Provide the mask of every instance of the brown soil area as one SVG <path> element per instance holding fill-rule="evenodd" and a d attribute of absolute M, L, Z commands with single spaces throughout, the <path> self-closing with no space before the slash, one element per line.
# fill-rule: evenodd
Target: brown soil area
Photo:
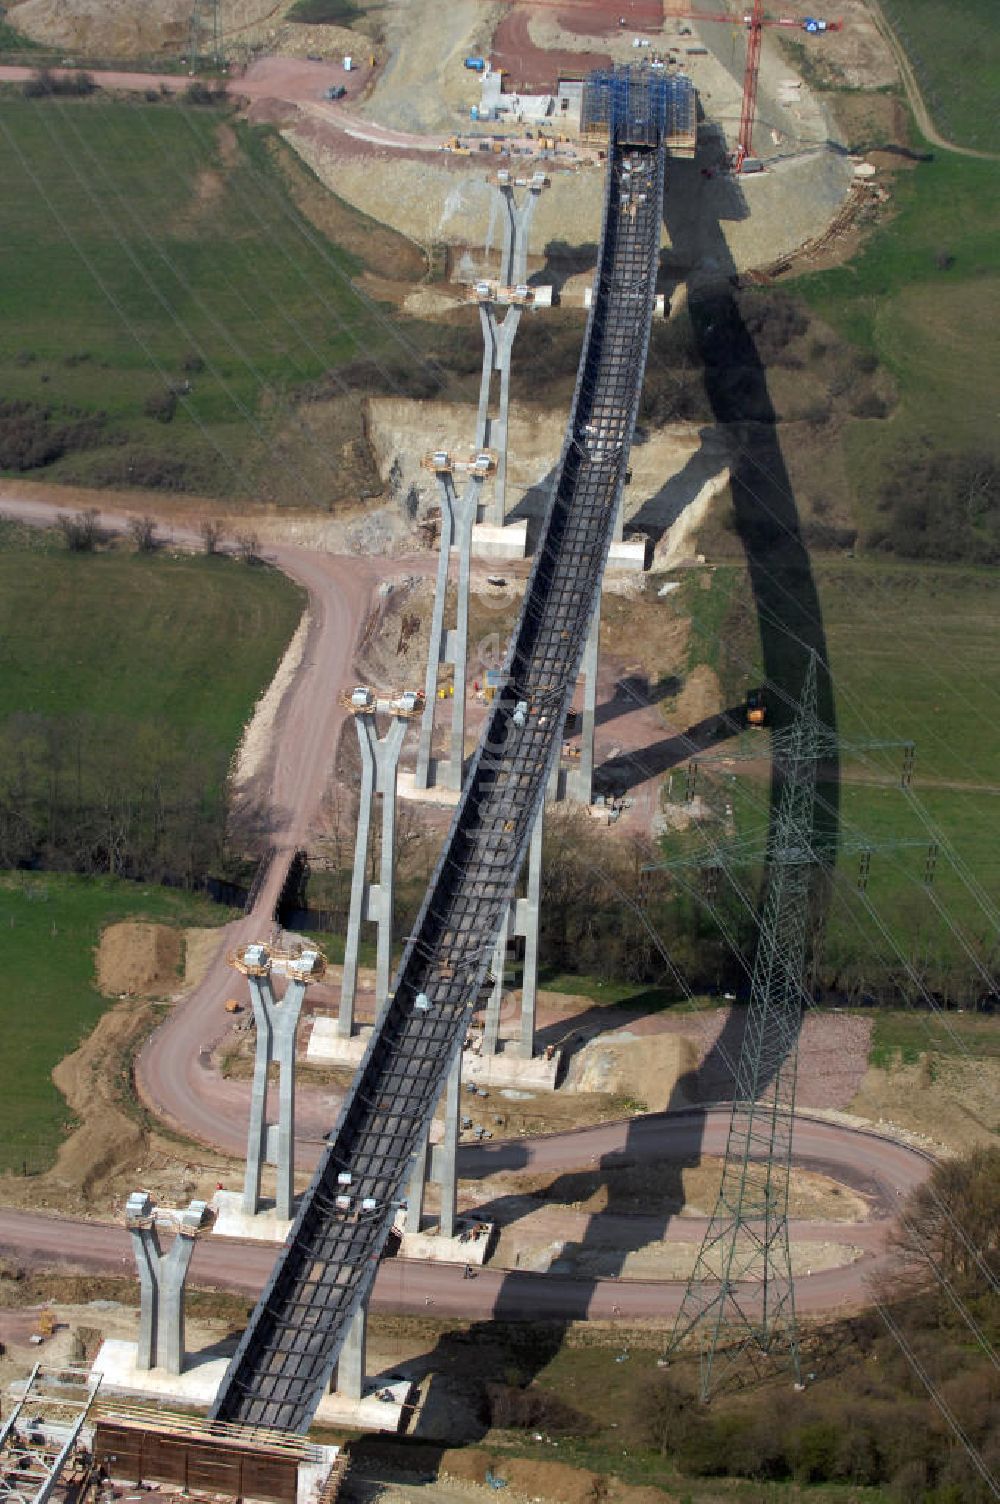
<path fill-rule="evenodd" d="M 362 213 L 324 186 L 283 141 L 272 140 L 267 147 L 281 171 L 296 206 L 334 245 L 363 261 L 367 270 L 374 278 L 387 279 L 398 295 L 392 301 L 401 301 L 410 289 L 409 285 L 422 279 L 428 270 L 424 254 L 413 241 Z M 384 297 L 388 289 L 385 282 L 379 282 L 379 294 Z"/>
<path fill-rule="evenodd" d="M 477 1204 L 489 1196 L 512 1195 L 552 1207 L 563 1207 L 591 1215 L 606 1213 L 647 1217 L 655 1207 L 657 1216 L 676 1216 L 684 1211 L 691 1216 L 708 1216 L 716 1204 L 722 1177 L 722 1159 L 706 1156 L 696 1165 L 683 1165 L 668 1161 L 621 1167 L 607 1166 L 558 1174 L 502 1174 L 475 1182 Z M 789 1191 L 789 1216 L 799 1220 L 852 1223 L 868 1221 L 870 1207 L 866 1197 L 821 1173 L 793 1168 Z"/>
<path fill-rule="evenodd" d="M 442 1456 L 438 1472 L 441 1478 L 474 1485 L 485 1485 L 486 1469 L 495 1468 L 507 1481 L 506 1497 L 535 1501 L 545 1499 L 557 1504 L 591 1504 L 599 1497 L 598 1486 L 603 1480 L 595 1473 L 556 1462 L 538 1461 L 506 1456 L 501 1461 L 490 1453 L 476 1449 L 447 1450 Z M 483 1489 L 492 1496 L 493 1489 Z"/>
<path fill-rule="evenodd" d="M 667 674 L 677 672 L 684 659 L 690 627 L 690 622 L 667 609 L 651 590 L 625 596 L 605 595 L 602 605 L 601 632 L 601 653 L 627 665 L 630 672 L 639 669 L 654 683 Z"/>
<path fill-rule="evenodd" d="M 8 7 L 11 23 L 39 42 L 97 56 L 124 58 L 184 52 L 188 41 L 192 0 L 158 0 L 155 5 L 146 0 L 12 0 Z M 221 0 L 219 19 L 224 42 L 258 31 L 266 31 L 291 4 L 293 0 Z"/>
<path fill-rule="evenodd" d="M 849 1108 L 863 1117 L 899 1126 L 962 1154 L 980 1145 L 996 1143 L 1000 1130 L 1000 1060 L 993 1058 L 970 1060 L 927 1053 L 918 1065 L 897 1064 L 889 1070 L 869 1067 Z"/>
<path fill-rule="evenodd" d="M 159 997 L 177 990 L 182 976 L 184 947 L 183 933 L 175 927 L 144 922 L 127 921 L 106 927 L 94 955 L 99 989 L 106 996 Z"/>
<path fill-rule="evenodd" d="M 804 45 L 809 48 L 812 66 L 816 74 L 841 87 L 859 90 L 873 90 L 899 83 L 899 74 L 891 52 L 878 30 L 865 0 L 843 0 L 832 12 L 843 21 L 842 29 L 815 40 L 806 39 Z"/>
<path fill-rule="evenodd" d="M 494 33 L 490 60 L 493 68 L 509 75 L 504 87 L 514 90 L 555 93 L 561 75 L 577 77 L 595 69 L 609 68 L 613 59 L 606 53 L 583 51 L 559 51 L 537 48 L 530 34 L 531 12 L 525 8 L 516 8 L 506 15 Z"/>
<path fill-rule="evenodd" d="M 341 1495 L 350 1504 L 474 1504 L 497 1497 L 495 1491 L 484 1482 L 487 1466 L 507 1481 L 504 1497 L 539 1504 L 591 1504 L 598 1498 L 610 1504 L 674 1504 L 678 1496 L 653 1486 L 629 1486 L 617 1479 L 559 1463 L 511 1457 L 506 1450 L 465 1448 L 444 1452 L 437 1476 L 428 1481 L 417 1481 L 412 1472 L 413 1460 L 400 1456 L 398 1468 L 389 1465 L 380 1446 L 379 1453 L 352 1464 Z"/>
<path fill-rule="evenodd" d="M 696 1068 L 698 1053 L 697 1042 L 688 1036 L 664 1034 L 637 1038 L 630 1035 L 613 1034 L 595 1040 L 573 1061 L 568 1081 L 578 1092 L 598 1089 L 628 1097 L 644 1111 L 659 1111 L 691 1104 L 677 1083 Z"/>
<path fill-rule="evenodd" d="M 218 927 L 189 928 L 184 931 L 185 944 L 183 990 L 188 991 L 200 983 L 219 948 L 220 942 L 220 931 Z"/>
<path fill-rule="evenodd" d="M 718 714 L 725 706 L 717 673 L 706 664 L 698 664 L 687 677 L 676 701 L 676 709 L 671 715 L 671 720 L 683 726 L 693 726 L 710 717 Z"/>
<path fill-rule="evenodd" d="M 571 4 L 555 12 L 559 25 L 567 31 L 582 35 L 596 36 L 606 34 L 614 36 L 639 34 L 648 35 L 658 33 L 664 28 L 664 6 L 661 0 L 630 0 L 625 7 L 617 0 L 572 0 Z M 626 14 L 627 28 L 620 27 L 620 16 Z"/>
<path fill-rule="evenodd" d="M 81 1124 L 60 1149 L 55 1166 L 43 1179 L 81 1197 L 86 1203 L 99 1182 L 125 1165 L 141 1163 L 146 1136 L 140 1125 L 123 1111 L 119 1099 L 120 1077 L 127 1072 L 130 1056 L 152 1021 L 153 1011 L 148 1004 L 128 1002 L 104 1014 L 84 1044 L 55 1067 L 52 1078 Z"/>
<path fill-rule="evenodd" d="M 103 1215 L 119 1210 L 125 1195 L 140 1182 L 156 1197 L 171 1204 L 198 1195 L 207 1199 L 222 1178 L 236 1174 L 234 1164 L 221 1154 L 150 1129 L 131 1097 L 131 1066 L 142 1042 L 158 1020 L 159 1010 L 148 1000 L 133 997 L 106 1011 L 80 1047 L 57 1064 L 52 1076 L 78 1126 L 63 1143 L 51 1171 L 28 1180 L 8 1176 L 2 1184 L 5 1205 Z M 114 976 L 137 975 L 150 951 L 148 941 L 136 948 L 129 938 L 114 937 L 109 961 Z M 182 933 L 162 927 L 125 924 L 104 931 L 142 929 L 162 932 L 176 939 L 170 982 L 176 990 Z M 219 930 L 196 932 L 194 966 L 203 965 L 205 947 L 218 945 Z"/>

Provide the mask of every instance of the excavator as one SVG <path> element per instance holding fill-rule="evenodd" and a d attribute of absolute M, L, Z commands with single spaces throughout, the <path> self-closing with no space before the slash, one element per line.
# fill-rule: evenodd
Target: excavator
<path fill-rule="evenodd" d="M 754 688 L 747 692 L 745 707 L 745 718 L 747 726 L 757 729 L 763 728 L 766 720 L 766 709 L 763 688 Z"/>

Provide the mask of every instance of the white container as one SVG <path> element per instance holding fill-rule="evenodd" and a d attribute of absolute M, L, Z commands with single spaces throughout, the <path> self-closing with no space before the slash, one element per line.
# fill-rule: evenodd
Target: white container
<path fill-rule="evenodd" d="M 353 68 L 353 57 L 350 55 L 344 55 L 343 62 L 344 71 L 350 72 Z"/>

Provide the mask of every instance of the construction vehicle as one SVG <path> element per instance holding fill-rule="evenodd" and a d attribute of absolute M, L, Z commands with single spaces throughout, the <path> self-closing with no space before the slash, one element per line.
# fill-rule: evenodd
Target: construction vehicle
<path fill-rule="evenodd" d="M 50 1338 L 54 1335 L 57 1324 L 55 1313 L 49 1307 L 44 1307 L 39 1311 L 35 1326 L 35 1330 L 32 1337 L 37 1340 L 36 1344 Z"/>
<path fill-rule="evenodd" d="M 238 1000 L 231 998 L 226 1000 L 224 1007 L 225 1011 L 229 1014 L 236 1014 L 242 1012 L 242 1005 Z"/>
<path fill-rule="evenodd" d="M 747 693 L 745 705 L 745 719 L 748 726 L 759 730 L 765 725 L 766 715 L 766 709 L 763 688 L 754 688 Z"/>

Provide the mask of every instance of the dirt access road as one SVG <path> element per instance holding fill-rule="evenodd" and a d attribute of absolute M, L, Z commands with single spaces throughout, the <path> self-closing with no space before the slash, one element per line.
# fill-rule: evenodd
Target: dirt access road
<path fill-rule="evenodd" d="M 271 934 L 274 910 L 292 857 L 311 832 L 333 769 L 338 738 L 345 714 L 336 694 L 350 680 L 356 644 L 382 580 L 424 569 L 426 560 L 385 560 L 321 553 L 281 543 L 270 548 L 267 558 L 309 592 L 310 626 L 303 658 L 279 713 L 280 734 L 269 791 L 275 854 L 252 913 L 219 931 L 219 950 L 201 983 L 148 1042 L 136 1065 L 137 1086 L 150 1108 L 185 1134 L 217 1142 L 219 1111 L 202 1083 L 201 1052 L 218 1042 L 230 1022 L 221 1005 L 232 987 L 232 973 L 224 961 L 227 950 Z M 12 483 L 1 483 L 0 506 L 6 515 L 26 522 L 51 526 L 60 508 L 57 502 L 37 499 Z M 160 525 L 161 540 L 197 549 L 202 545 L 197 531 L 165 521 Z M 100 521 L 108 530 L 124 531 L 129 514 L 101 510 Z"/>
<path fill-rule="evenodd" d="M 925 104 L 907 53 L 884 14 L 877 0 L 868 0 L 868 7 L 880 33 L 892 53 L 900 72 L 908 100 L 920 130 L 930 143 L 942 149 L 968 157 L 1000 162 L 1000 154 L 965 147 L 949 141 L 940 135 L 935 127 Z"/>
<path fill-rule="evenodd" d="M 256 60 L 242 75 L 228 79 L 227 90 L 234 99 L 244 98 L 250 105 L 253 119 L 254 107 L 270 117 L 276 108 L 294 110 L 340 134 L 382 150 L 436 152 L 444 138 L 411 134 L 350 115 L 343 101 L 327 101 L 324 94 L 330 85 L 344 86 L 347 104 L 363 95 L 372 72 L 368 63 L 362 61 L 347 74 L 337 63 L 317 63 L 273 55 Z M 95 71 L 93 76 L 103 89 L 130 92 L 164 89 L 173 94 L 182 93 L 191 83 L 189 76 L 121 71 Z M 0 67 L 0 83 L 26 83 L 38 69 L 11 65 Z M 73 76 L 80 70 L 57 68 L 50 70 L 56 77 Z"/>
<path fill-rule="evenodd" d="M 473 1281 L 463 1281 L 461 1267 L 392 1258 L 381 1263 L 374 1291 L 374 1306 L 384 1311 L 470 1317 L 500 1315 L 515 1319 L 671 1319 L 676 1313 L 685 1290 L 682 1281 L 586 1279 L 571 1275 L 484 1268 Z M 885 1239 L 896 1202 L 926 1176 L 932 1162 L 926 1154 L 879 1135 L 808 1117 L 796 1118 L 796 1157 L 863 1189 L 871 1199 L 875 1220 L 869 1223 L 792 1223 L 791 1234 L 798 1241 L 851 1243 L 863 1250 L 856 1262 L 796 1279 L 796 1306 L 801 1313 L 815 1315 L 856 1308 L 867 1302 L 867 1282 L 885 1261 Z M 501 1170 L 566 1170 L 628 1158 L 638 1160 L 724 1151 L 730 1112 L 724 1107 L 706 1111 L 656 1115 L 531 1141 L 516 1140 L 461 1148 L 459 1173 L 464 1177 L 487 1176 Z M 119 1226 L 0 1209 L 0 1250 L 31 1266 L 122 1272 L 131 1266 L 127 1233 Z M 198 1242 L 191 1276 L 197 1284 L 257 1294 L 271 1271 L 276 1247 L 207 1237 Z M 660 1235 L 682 1241 L 699 1241 L 706 1228 L 705 1218 L 674 1217 Z"/>

